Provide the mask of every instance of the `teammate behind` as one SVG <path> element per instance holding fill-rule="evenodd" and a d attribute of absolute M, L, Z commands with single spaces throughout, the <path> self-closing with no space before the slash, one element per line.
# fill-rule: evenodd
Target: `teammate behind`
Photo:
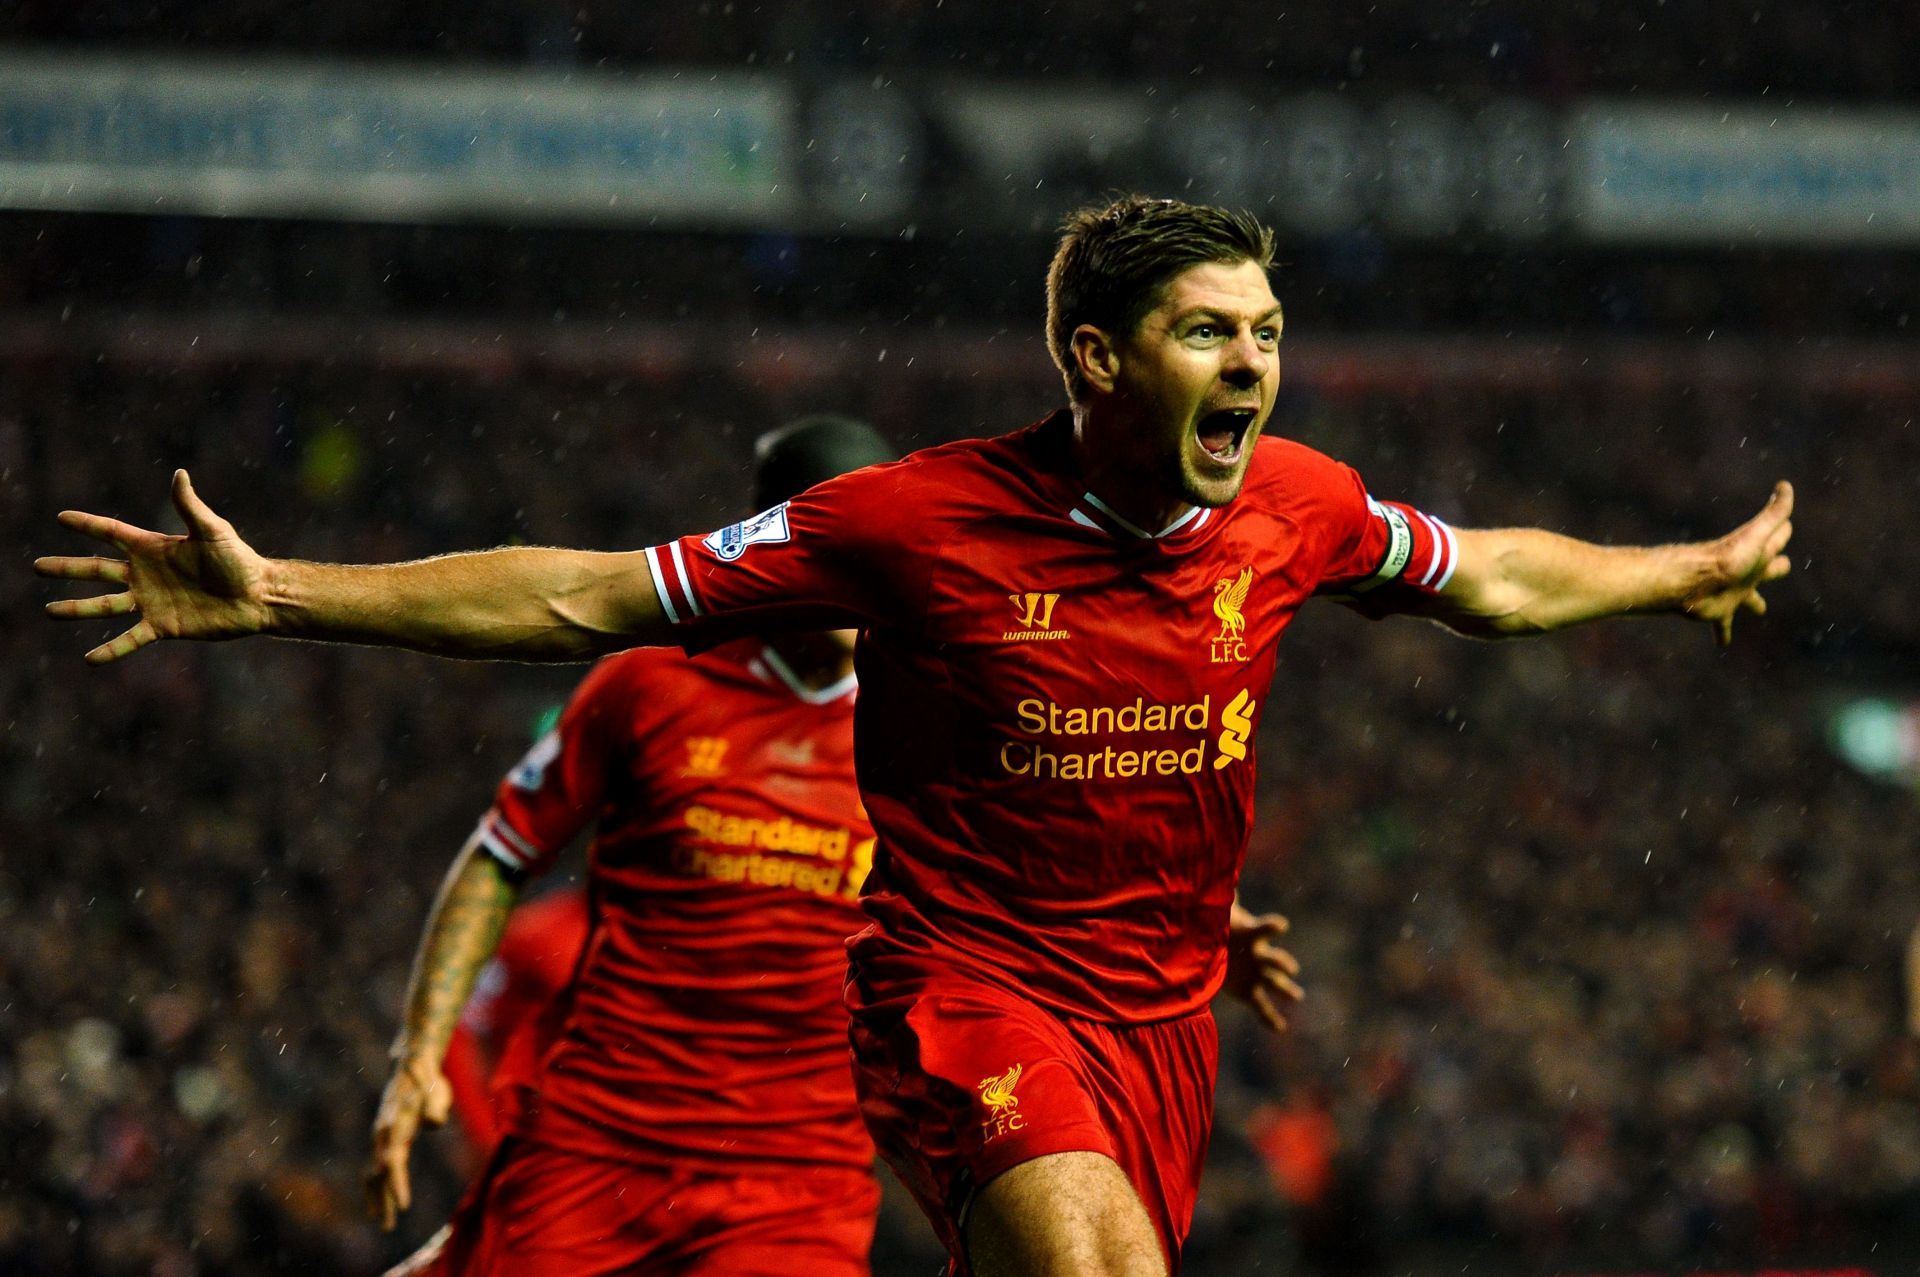
<path fill-rule="evenodd" d="M 576 975 L 510 1044 L 502 1082 L 503 1143 L 442 1234 L 406 1272 L 521 1274 L 646 1271 L 688 1274 L 865 1274 L 879 1196 L 871 1144 L 860 1124 L 847 1061 L 843 941 L 863 923 L 855 902 L 874 844 L 853 778 L 851 636 L 824 633 L 728 643 L 696 660 L 659 648 L 612 655 L 589 672 L 558 721 L 508 776 L 451 871 L 425 931 L 375 1131 L 368 1192 L 386 1227 L 410 1204 L 408 1156 L 420 1125 L 445 1118 L 443 1051 L 526 877 L 544 871 L 583 827 L 596 825 L 587 871 L 591 925 Z M 821 480 L 892 456 L 872 428 L 843 418 L 809 417 L 764 437 L 757 449 L 757 499 L 772 505 Z"/>
<path fill-rule="evenodd" d="M 1531 529 L 1467 531 L 1370 495 L 1352 469 L 1296 443 L 1260 437 L 1277 395 L 1282 315 L 1269 281 L 1272 235 L 1248 215 L 1134 196 L 1071 217 L 1049 273 L 1047 334 L 1070 404 L 1031 428 L 937 448 L 836 480 L 741 524 L 627 555 L 513 548 L 398 565 L 346 567 L 262 558 L 176 474 L 174 496 L 190 534 L 169 538 L 96 515 L 65 512 L 65 525 L 117 545 L 128 557 L 41 559 L 44 575 L 128 585 L 126 592 L 50 604 L 59 618 L 142 615 L 132 628 L 87 654 L 99 664 L 162 638 L 273 634 L 382 643 L 450 655 L 565 661 L 639 642 L 706 647 L 744 634 L 823 626 L 861 626 L 858 755 L 861 789 L 881 842 L 863 904 L 871 923 L 849 948 L 857 1082 L 869 1130 L 930 1217 L 962 1273 L 1159 1277 L 1175 1266 L 1189 1226 L 1211 1117 L 1217 1044 L 1207 1002 L 1226 974 L 1234 888 L 1251 822 L 1255 736 L 1284 628 L 1312 597 L 1342 596 L 1370 615 L 1418 614 L 1473 636 L 1521 636 L 1620 614 L 1677 613 L 1708 623 L 1725 643 L 1737 612 L 1765 610 L 1758 587 L 1787 573 L 1792 492 L 1784 483 L 1754 519 L 1715 541 L 1650 548 L 1605 547 Z"/>

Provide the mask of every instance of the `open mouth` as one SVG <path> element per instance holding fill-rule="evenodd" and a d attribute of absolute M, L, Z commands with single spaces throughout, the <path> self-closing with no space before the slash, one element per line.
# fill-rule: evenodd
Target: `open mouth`
<path fill-rule="evenodd" d="M 1248 433 L 1258 414 L 1256 408 L 1227 408 L 1213 411 L 1202 417 L 1196 427 L 1195 435 L 1203 450 L 1218 463 L 1230 464 L 1238 460 Z"/>

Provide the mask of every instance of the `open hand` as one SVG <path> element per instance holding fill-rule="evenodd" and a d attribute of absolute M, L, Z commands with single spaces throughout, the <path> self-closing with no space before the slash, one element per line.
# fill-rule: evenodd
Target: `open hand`
<path fill-rule="evenodd" d="M 1743 610 L 1763 616 L 1767 609 L 1758 587 L 1787 575 L 1792 566 L 1784 551 L 1792 535 L 1793 488 L 1785 481 L 1778 483 L 1764 508 L 1745 524 L 1708 545 L 1714 564 L 1706 581 L 1682 606 L 1686 615 L 1713 625 L 1716 641 L 1723 647 L 1731 642 L 1734 618 Z"/>
<path fill-rule="evenodd" d="M 1283 1008 L 1302 1000 L 1305 994 L 1296 979 L 1300 972 L 1300 962 L 1278 942 L 1290 928 L 1290 920 L 1278 914 L 1254 915 L 1236 906 L 1229 928 L 1226 991 L 1250 1005 L 1267 1028 L 1278 1033 L 1289 1027 Z"/>
<path fill-rule="evenodd" d="M 58 514 L 63 525 L 114 545 L 126 558 L 45 556 L 34 561 L 35 572 L 54 579 L 103 582 L 127 587 L 123 592 L 52 602 L 46 613 L 59 619 L 91 619 L 139 614 L 138 622 L 117 637 L 90 650 L 85 658 L 90 664 L 109 664 L 161 638 L 223 639 L 261 632 L 265 627 L 267 561 L 241 540 L 230 523 L 216 515 L 195 493 L 185 470 L 176 470 L 172 484 L 172 499 L 188 531 L 182 536 L 162 534 L 99 515 L 70 510 Z"/>
<path fill-rule="evenodd" d="M 411 1206 L 410 1152 L 422 1126 L 439 1127 L 447 1121 L 452 1105 L 452 1088 L 438 1065 L 418 1056 L 398 1061 L 383 1094 L 372 1132 L 372 1155 L 365 1175 L 369 1210 L 385 1231 L 394 1229 L 399 1215 Z"/>

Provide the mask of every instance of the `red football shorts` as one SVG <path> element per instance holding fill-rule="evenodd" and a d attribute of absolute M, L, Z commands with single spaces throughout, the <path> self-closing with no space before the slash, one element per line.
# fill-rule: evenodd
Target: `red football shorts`
<path fill-rule="evenodd" d="M 1117 1026 L 1066 1018 L 991 984 L 932 972 L 905 980 L 857 974 L 849 986 L 856 1081 L 862 1112 L 881 1153 L 919 1201 L 954 1260 L 950 1273 L 965 1273 L 964 1221 L 976 1189 L 1020 1163 L 1057 1152 L 1094 1151 L 1112 1158 L 1130 1179 L 1160 1236 L 1172 1271 L 1191 1223 L 1211 1122 L 1219 1040 L 1210 1010 L 1150 1026 Z"/>
<path fill-rule="evenodd" d="M 846 1167 L 798 1166 L 759 1175 L 723 1175 L 599 1159 L 509 1137 L 464 1197 L 436 1254 L 420 1254 L 397 1271 L 434 1277 L 587 1277 L 642 1274 L 678 1277 L 794 1277 L 798 1274 L 865 1277 L 881 1192 L 871 1173 Z"/>

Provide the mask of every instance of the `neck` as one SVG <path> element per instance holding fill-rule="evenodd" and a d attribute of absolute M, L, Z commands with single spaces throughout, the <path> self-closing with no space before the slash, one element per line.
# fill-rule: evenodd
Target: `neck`
<path fill-rule="evenodd" d="M 853 670 L 853 653 L 850 645 L 832 632 L 824 632 L 781 636 L 765 640 L 803 685 L 816 691 L 830 687 L 847 677 Z"/>
<path fill-rule="evenodd" d="M 1191 510 L 1193 504 L 1177 496 L 1169 496 L 1161 485 L 1154 482 L 1156 466 L 1128 456 L 1124 448 L 1107 446 L 1105 441 L 1126 438 L 1128 432 L 1093 422 L 1087 405 L 1074 405 L 1073 453 L 1087 490 L 1117 515 L 1149 534 L 1157 534 Z"/>

